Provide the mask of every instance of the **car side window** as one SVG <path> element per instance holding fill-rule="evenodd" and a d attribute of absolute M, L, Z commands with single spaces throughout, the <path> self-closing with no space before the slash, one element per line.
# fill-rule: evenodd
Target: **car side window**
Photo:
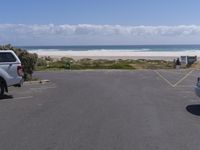
<path fill-rule="evenodd" d="M 14 57 L 12 53 L 4 52 L 2 53 L 0 53 L 0 62 L 16 62 L 16 58 Z"/>

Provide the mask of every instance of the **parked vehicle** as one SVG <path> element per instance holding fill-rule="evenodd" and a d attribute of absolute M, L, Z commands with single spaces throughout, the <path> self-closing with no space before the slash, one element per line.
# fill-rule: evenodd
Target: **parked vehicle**
<path fill-rule="evenodd" d="M 6 91 L 7 93 L 8 91 L 8 87 L 13 86 L 20 87 L 23 83 L 23 74 L 24 76 L 23 70 L 21 64 L 21 62 L 14 52 L 10 50 L 1 50 L 0 53 L 0 97 L 2 97 Z"/>
<path fill-rule="evenodd" d="M 196 95 L 200 97 L 200 77 L 197 78 L 197 83 L 195 87 L 195 91 Z"/>

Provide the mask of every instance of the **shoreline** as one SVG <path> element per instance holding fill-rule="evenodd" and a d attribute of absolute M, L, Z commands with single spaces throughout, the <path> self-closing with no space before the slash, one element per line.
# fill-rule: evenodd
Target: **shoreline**
<path fill-rule="evenodd" d="M 48 56 L 53 58 L 54 59 L 59 59 L 63 57 L 69 57 L 74 59 L 77 60 L 85 58 L 94 59 L 106 59 L 110 60 L 123 59 L 134 59 L 132 60 L 141 59 L 160 60 L 162 60 L 171 61 L 181 56 L 195 56 L 200 57 L 200 52 L 192 51 L 184 52 L 184 53 L 180 51 L 178 52 L 136 52 L 130 52 L 124 51 L 126 52 L 118 51 L 95 51 L 29 51 L 30 53 L 34 53 L 38 54 L 39 57 L 44 57 Z"/>

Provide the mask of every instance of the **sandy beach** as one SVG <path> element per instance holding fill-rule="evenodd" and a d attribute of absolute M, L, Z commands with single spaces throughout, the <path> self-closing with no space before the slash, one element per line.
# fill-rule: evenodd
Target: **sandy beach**
<path fill-rule="evenodd" d="M 181 56 L 196 56 L 200 57 L 200 52 L 194 51 L 179 52 L 175 51 L 177 52 L 134 52 L 110 51 L 47 51 L 31 51 L 29 52 L 38 54 L 39 57 L 42 57 L 49 56 L 56 59 L 63 57 L 69 57 L 77 60 L 80 59 L 84 58 L 99 59 L 144 59 L 163 60 L 172 60 Z"/>

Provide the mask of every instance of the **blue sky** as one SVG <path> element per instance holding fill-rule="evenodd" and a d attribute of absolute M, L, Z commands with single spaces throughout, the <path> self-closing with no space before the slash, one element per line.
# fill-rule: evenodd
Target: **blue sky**
<path fill-rule="evenodd" d="M 115 44 L 180 44 L 185 43 L 192 44 L 194 43 L 199 44 L 200 26 L 200 1 L 196 0 L 97 0 L 18 0 L 0 0 L 0 44 L 9 43 L 17 45 L 64 45 Z"/>

